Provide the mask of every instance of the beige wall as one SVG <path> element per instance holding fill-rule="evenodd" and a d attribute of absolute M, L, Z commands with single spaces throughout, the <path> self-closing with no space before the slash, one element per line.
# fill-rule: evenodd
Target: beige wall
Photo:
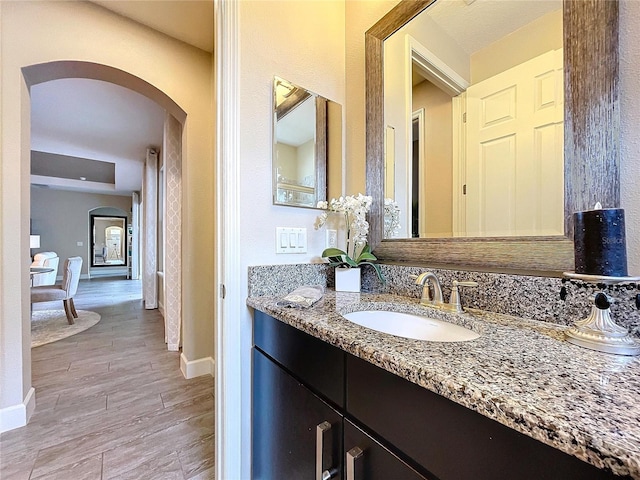
<path fill-rule="evenodd" d="M 277 75 L 333 101 L 345 105 L 347 100 L 345 93 L 345 4 L 342 0 L 273 1 L 244 1 L 239 2 L 239 120 L 239 175 L 240 203 L 236 206 L 239 213 L 240 263 L 240 297 L 242 304 L 247 291 L 246 269 L 250 265 L 305 263 L 317 259 L 324 248 L 325 231 L 315 231 L 313 226 L 318 210 L 272 205 L 271 163 L 272 147 L 272 76 Z M 250 311 L 245 305 L 227 305 L 237 313 L 237 325 L 240 330 L 241 342 L 239 354 L 241 376 L 242 406 L 242 437 L 250 440 L 250 352 L 252 335 Z M 275 254 L 275 230 L 277 226 L 307 228 L 307 254 Z M 235 478 L 249 478 L 250 450 L 247 442 L 238 454 L 242 459 L 242 473 Z"/>
<path fill-rule="evenodd" d="M 89 210 L 99 207 L 112 207 L 120 209 L 129 214 L 131 210 L 131 197 L 65 191 L 35 187 L 31 187 L 31 220 L 33 233 L 41 235 L 41 247 L 38 251 L 55 251 L 61 259 L 61 266 L 64 259 L 74 256 L 81 256 L 83 260 L 82 273 L 87 274 L 91 261 L 89 256 L 90 244 L 90 229 Z M 83 242 L 83 246 L 77 246 L 78 241 Z"/>
<path fill-rule="evenodd" d="M 295 180 L 297 177 L 297 166 L 296 162 L 297 158 L 296 152 L 296 148 L 290 145 L 279 142 L 276 143 L 277 166 L 280 175 L 286 178 Z"/>
<path fill-rule="evenodd" d="M 421 185 L 420 217 L 421 225 L 420 237 L 452 237 L 452 221 L 453 171 L 452 167 L 453 147 L 452 128 L 453 123 L 452 114 L 452 100 L 450 96 L 428 81 L 424 81 L 413 88 L 413 112 L 421 108 L 425 109 L 424 142 L 423 148 L 425 170 Z"/>
<path fill-rule="evenodd" d="M 365 32 L 398 3 L 396 0 L 378 0 L 354 1 L 346 0 L 345 5 L 345 20 L 347 27 L 345 33 L 345 49 L 346 63 L 345 67 L 346 93 L 348 101 L 345 105 L 346 139 L 346 193 L 351 194 L 359 192 L 365 192 L 365 167 L 366 163 L 365 138 L 365 65 L 364 57 L 365 47 Z"/>
<path fill-rule="evenodd" d="M 86 2 L 4 2 L 0 3 L 1 25 L 1 72 L 2 86 L 0 190 L 2 197 L 2 227 L 0 250 L 3 260 L 0 272 L 0 322 L 3 333 L 0 348 L 6 361 L 0 367 L 0 408 L 22 402 L 30 387 L 30 375 L 28 277 L 25 265 L 28 258 L 29 204 L 29 95 L 20 71 L 21 67 L 58 60 L 78 60 L 108 65 L 133 74 L 162 90 L 187 112 L 183 147 L 183 309 L 184 331 L 183 352 L 188 360 L 210 357 L 213 353 L 213 258 L 214 246 L 213 109 L 212 58 L 210 54 L 175 40 Z M 18 326 L 15 319 L 23 319 Z M 21 378 L 14 372 L 22 372 Z"/>
<path fill-rule="evenodd" d="M 297 149 L 298 178 L 303 181 L 306 176 L 315 176 L 315 140 L 311 140 L 301 145 Z"/>
<path fill-rule="evenodd" d="M 562 8 L 543 16 L 488 46 L 472 54 L 470 58 L 471 66 L 471 83 L 474 84 L 486 79 L 549 51 L 561 49 L 563 44 Z"/>
<path fill-rule="evenodd" d="M 345 105 L 344 78 L 345 59 L 344 46 L 344 4 L 342 0 L 331 1 L 313 0 L 303 2 L 247 0 L 240 2 L 240 153 L 243 162 L 240 166 L 242 204 L 240 221 L 243 241 L 248 250 L 243 257 L 246 265 L 307 262 L 318 257 L 324 248 L 324 232 L 315 232 L 313 226 L 317 214 L 316 210 L 272 205 L 271 163 L 272 149 L 271 129 L 273 76 L 277 75 L 333 101 Z M 307 227 L 308 243 L 307 254 L 275 254 L 275 230 L 276 226 Z"/>

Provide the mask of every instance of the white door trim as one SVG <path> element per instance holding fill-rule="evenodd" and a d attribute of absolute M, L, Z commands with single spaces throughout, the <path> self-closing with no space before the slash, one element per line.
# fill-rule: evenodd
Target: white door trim
<path fill-rule="evenodd" d="M 435 54 L 411 36 L 407 35 L 406 45 L 407 44 L 408 56 L 420 71 L 422 75 L 444 91 L 455 97 L 468 89 L 469 83 Z M 409 81 L 411 83 L 411 75 L 408 75 Z"/>
<path fill-rule="evenodd" d="M 225 299 L 221 294 L 216 303 L 215 337 L 216 347 L 215 373 L 216 478 L 243 478 L 243 457 L 243 450 L 250 447 L 249 438 L 243 438 L 242 405 L 242 376 L 249 374 L 241 369 L 241 323 L 237 320 L 246 314 L 241 288 L 242 278 L 240 255 L 240 180 L 239 107 L 239 2 L 234 0 L 215 0 L 215 26 L 216 124 L 216 201 L 217 209 L 216 222 L 215 281 L 221 292 L 226 289 Z"/>
<path fill-rule="evenodd" d="M 453 128 L 452 132 L 453 136 L 453 154 L 452 171 L 453 183 L 452 187 L 453 197 L 452 207 L 453 215 L 453 237 L 462 237 L 466 236 L 466 131 L 465 125 L 466 117 L 466 91 L 458 96 L 452 98 L 453 116 Z"/>
<path fill-rule="evenodd" d="M 419 167 L 418 180 L 418 185 L 414 186 L 412 181 L 413 173 L 413 164 L 409 170 L 410 174 L 408 176 L 408 211 L 412 212 L 413 206 L 412 202 L 413 194 L 413 187 L 418 188 L 418 205 L 426 205 L 426 199 L 421 198 L 426 192 L 426 186 L 425 149 L 425 124 L 426 112 L 424 107 L 412 112 L 411 123 L 412 140 L 411 145 L 413 149 L 413 121 L 418 120 L 418 141 L 419 145 L 418 160 Z M 419 210 L 418 223 L 418 229 L 420 237 L 426 232 L 426 216 L 423 208 Z M 413 212 L 408 220 L 412 222 Z M 411 157 L 413 163 L 413 151 Z"/>

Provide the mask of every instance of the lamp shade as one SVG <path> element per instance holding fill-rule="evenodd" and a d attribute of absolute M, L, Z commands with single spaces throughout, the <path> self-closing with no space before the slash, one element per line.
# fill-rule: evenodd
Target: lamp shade
<path fill-rule="evenodd" d="M 30 235 L 30 248 L 40 248 L 40 235 Z"/>

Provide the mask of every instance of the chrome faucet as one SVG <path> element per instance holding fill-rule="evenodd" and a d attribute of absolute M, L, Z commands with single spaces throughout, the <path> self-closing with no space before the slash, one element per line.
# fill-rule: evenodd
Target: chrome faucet
<path fill-rule="evenodd" d="M 431 272 L 424 272 L 417 276 L 415 283 L 422 286 L 422 295 L 420 303 L 426 305 L 439 306 L 444 303 L 443 298 L 441 285 L 436 275 Z M 429 282 L 431 282 L 433 289 L 433 298 L 431 295 L 429 287 Z"/>
<path fill-rule="evenodd" d="M 449 311 L 462 312 L 463 310 L 461 303 L 459 287 L 475 287 L 479 285 L 475 282 L 471 281 L 460 281 L 454 280 L 452 283 L 451 295 L 449 303 L 444 302 L 441 285 L 436 275 L 431 272 L 425 272 L 417 276 L 411 276 L 415 279 L 415 283 L 422 286 L 422 294 L 420 304 L 427 305 Z M 431 284 L 433 289 L 433 295 L 431 295 L 429 284 Z"/>

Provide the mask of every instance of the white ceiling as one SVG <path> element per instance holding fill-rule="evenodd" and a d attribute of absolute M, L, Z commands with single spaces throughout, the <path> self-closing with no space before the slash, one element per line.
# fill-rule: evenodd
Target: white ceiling
<path fill-rule="evenodd" d="M 57 180 L 49 182 L 44 177 L 33 178 L 31 182 L 59 187 L 66 185 L 71 189 L 98 190 L 108 193 L 129 195 L 133 191 L 140 190 L 142 179 L 142 167 L 148 147 L 158 148 L 162 146 L 164 110 L 153 101 L 131 90 L 110 83 L 87 79 L 62 79 L 35 85 L 31 89 L 31 150 L 116 163 L 116 185 L 103 184 L 100 188 L 93 184 L 85 186 L 81 180 L 68 180 L 60 184 Z M 82 176 L 82 172 L 78 172 L 78 177 Z"/>
<path fill-rule="evenodd" d="M 164 119 L 164 110 L 154 102 L 135 92 L 107 82 L 85 79 L 62 79 L 31 86 L 31 149 L 44 152 L 115 163 L 115 185 L 103 183 L 53 177 L 32 176 L 32 183 L 60 189 L 127 195 L 141 189 L 143 161 L 148 147 L 161 148 Z M 213 0 L 137 0 L 133 1 L 109 0 L 95 0 L 96 4 L 208 52 L 213 52 Z M 64 176 L 76 176 L 67 171 Z"/>
<path fill-rule="evenodd" d="M 315 109 L 316 103 L 316 97 L 312 95 L 303 102 L 277 121 L 277 130 L 276 134 L 278 142 L 295 147 L 298 147 L 307 142 L 315 138 L 316 130 L 316 113 Z"/>
<path fill-rule="evenodd" d="M 423 15 L 428 15 L 454 39 L 465 52 L 471 54 L 504 37 L 545 14 L 555 10 L 562 9 L 562 0 L 477 0 L 469 4 L 468 0 L 439 0 L 425 11 Z"/>

